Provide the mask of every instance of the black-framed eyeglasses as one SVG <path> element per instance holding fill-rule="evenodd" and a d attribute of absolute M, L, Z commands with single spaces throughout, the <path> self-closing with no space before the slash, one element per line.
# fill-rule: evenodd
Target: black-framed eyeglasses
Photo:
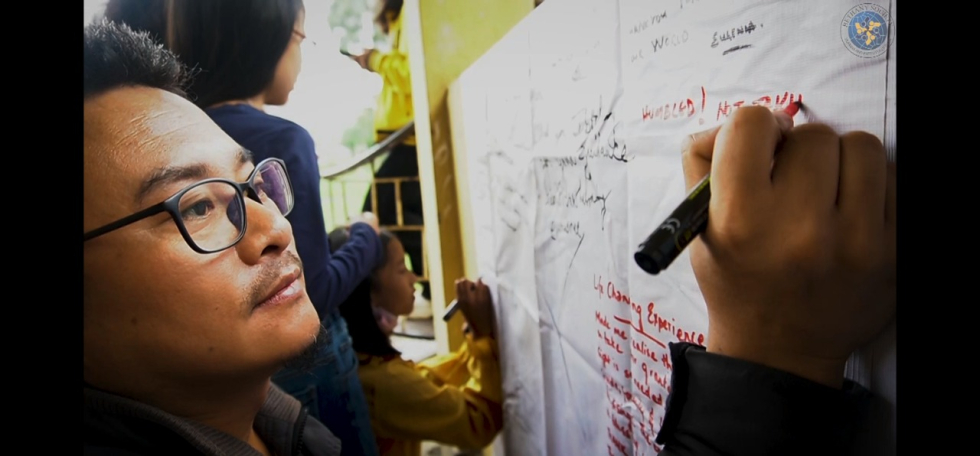
<path fill-rule="evenodd" d="M 167 212 L 174 221 L 184 239 L 194 251 L 204 254 L 218 252 L 234 246 L 243 238 L 247 225 L 244 195 L 263 205 L 272 203 L 284 217 L 288 215 L 294 206 L 294 194 L 284 161 L 276 158 L 270 158 L 259 162 L 246 182 L 240 183 L 221 178 L 205 179 L 187 187 L 160 203 L 84 234 L 84 242 L 162 212 Z"/>

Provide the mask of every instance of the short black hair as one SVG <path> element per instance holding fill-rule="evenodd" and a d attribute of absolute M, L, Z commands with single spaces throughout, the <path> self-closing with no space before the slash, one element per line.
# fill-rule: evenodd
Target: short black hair
<path fill-rule="evenodd" d="M 148 32 L 151 38 L 160 43 L 165 44 L 167 21 L 167 0 L 109 0 L 105 6 L 104 17 L 111 21 L 125 24 L 135 30 Z"/>
<path fill-rule="evenodd" d="M 356 352 L 387 358 L 397 356 L 401 353 L 391 345 L 389 337 L 381 331 L 375 318 L 371 302 L 370 292 L 374 286 L 374 272 L 363 280 L 339 306 L 339 311 L 347 324 L 353 347 Z M 349 240 L 349 232 L 347 228 L 337 228 L 329 234 L 330 245 L 331 251 L 335 252 Z M 379 234 L 382 246 L 382 258 L 376 270 L 380 268 L 388 261 L 387 249 L 391 241 L 395 239 L 395 235 L 386 230 L 381 230 Z"/>
<path fill-rule="evenodd" d="M 84 30 L 84 99 L 88 98 L 116 88 L 128 86 L 143 86 L 165 90 L 185 97 L 184 87 L 191 76 L 175 55 L 156 42 L 145 32 L 136 32 L 126 25 L 106 20 L 102 20 L 86 26 Z"/>
<path fill-rule="evenodd" d="M 200 71 L 188 90 L 193 102 L 203 109 L 222 102 L 252 98 L 266 89 L 274 79 L 276 69 L 290 42 L 298 15 L 304 8 L 302 0 L 195 0 L 174 2 L 170 5 L 167 45 L 186 64 Z"/>

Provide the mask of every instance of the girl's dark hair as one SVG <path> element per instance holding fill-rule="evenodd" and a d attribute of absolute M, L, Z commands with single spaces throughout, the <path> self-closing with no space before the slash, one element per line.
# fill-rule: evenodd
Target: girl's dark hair
<path fill-rule="evenodd" d="M 251 98 L 265 90 L 273 80 L 277 66 L 291 39 L 298 15 L 304 9 L 303 0 L 194 0 L 192 1 L 167 1 L 168 30 L 165 39 L 167 45 L 186 64 L 199 70 L 189 89 L 193 101 L 200 107 L 205 108 L 221 102 Z"/>
<path fill-rule="evenodd" d="M 395 19 L 400 15 L 403 4 L 403 0 L 378 0 L 375 12 L 375 23 L 382 29 L 385 34 L 389 33 L 389 13 L 391 13 L 391 20 Z"/>
<path fill-rule="evenodd" d="M 389 358 L 400 355 L 399 351 L 392 347 L 388 336 L 382 332 L 376 321 L 371 304 L 371 291 L 375 285 L 374 272 L 362 281 L 339 307 L 340 314 L 345 320 L 356 352 Z M 349 231 L 345 228 L 337 228 L 329 234 L 330 250 L 335 252 L 349 240 Z M 390 243 L 395 237 L 392 233 L 382 229 L 379 235 L 382 246 L 382 260 L 377 268 L 381 268 L 388 260 L 387 250 Z"/>

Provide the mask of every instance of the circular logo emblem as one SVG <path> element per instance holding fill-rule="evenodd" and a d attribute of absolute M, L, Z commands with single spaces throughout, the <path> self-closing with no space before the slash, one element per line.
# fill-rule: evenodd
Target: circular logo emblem
<path fill-rule="evenodd" d="M 884 7 L 873 4 L 861 4 L 851 9 L 844 17 L 841 23 L 841 36 L 844 46 L 854 55 L 865 58 L 877 57 L 885 53 L 887 49 L 888 36 L 890 29 L 888 10 Z"/>

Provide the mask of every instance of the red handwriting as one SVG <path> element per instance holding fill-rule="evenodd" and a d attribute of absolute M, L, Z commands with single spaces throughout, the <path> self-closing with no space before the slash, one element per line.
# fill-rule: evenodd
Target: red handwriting
<path fill-rule="evenodd" d="M 621 425 L 615 418 L 611 419 L 614 428 L 624 435 L 627 439 L 632 440 L 632 433 L 630 425 L 625 426 Z"/>
<path fill-rule="evenodd" d="M 658 372 L 654 372 L 654 378 L 655 382 L 670 393 L 670 386 L 666 377 L 667 376 L 661 376 Z"/>
<path fill-rule="evenodd" d="M 647 322 L 654 326 L 658 331 L 672 333 L 674 332 L 673 317 L 669 321 L 654 311 L 656 305 L 652 302 L 647 305 Z"/>
<path fill-rule="evenodd" d="M 598 353 L 601 361 L 603 369 L 611 362 L 611 360 L 610 356 L 604 353 L 601 349 L 602 348 L 597 348 Z"/>
<path fill-rule="evenodd" d="M 601 314 L 599 313 L 601 312 L 596 311 L 595 314 L 596 321 L 602 326 L 607 329 L 611 329 L 607 318 Z"/>
<path fill-rule="evenodd" d="M 607 397 L 610 402 L 610 404 L 615 412 L 615 415 L 606 413 L 615 428 L 628 439 L 632 440 L 632 426 L 633 418 L 615 399 L 609 396 L 607 391 Z M 616 417 L 618 416 L 624 418 L 626 421 L 626 425 L 620 424 Z"/>
<path fill-rule="evenodd" d="M 607 428 L 608 436 L 613 443 L 617 450 L 618 450 L 624 454 L 627 454 L 627 448 L 625 444 L 615 437 L 609 428 Z"/>
<path fill-rule="evenodd" d="M 614 391 L 618 393 L 627 401 L 629 402 L 633 400 L 634 396 L 631 392 L 626 390 L 614 379 L 609 376 L 604 374 L 603 376 L 604 380 L 608 387 L 606 393 L 607 401 L 613 405 L 614 409 L 620 407 L 617 402 L 610 393 L 610 391 Z"/>
<path fill-rule="evenodd" d="M 647 345 L 644 340 L 637 340 L 635 339 L 631 341 L 631 346 L 634 351 L 646 356 L 650 359 L 654 361 L 658 361 L 657 353 L 650 349 Z"/>
<path fill-rule="evenodd" d="M 618 337 L 623 340 L 627 339 L 626 331 L 619 328 L 615 328 L 614 330 L 614 334 Z"/>
<path fill-rule="evenodd" d="M 688 99 L 672 103 L 667 103 L 663 105 L 659 105 L 654 109 L 646 105 L 642 109 L 642 120 L 668 120 L 678 118 L 695 116 L 696 111 L 693 99 L 687 98 Z"/>
<path fill-rule="evenodd" d="M 655 312 L 655 304 L 651 302 L 647 307 L 647 316 L 646 321 L 652 325 L 660 332 L 667 332 L 677 337 L 680 341 L 694 343 L 703 346 L 705 337 L 704 334 L 691 331 L 687 331 L 674 325 L 675 318 L 668 319 Z"/>
<path fill-rule="evenodd" d="M 642 436 L 647 443 L 648 444 L 653 444 L 652 438 L 652 434 L 646 430 L 646 424 L 641 421 L 639 424 L 640 432 Z"/>
<path fill-rule="evenodd" d="M 774 96 L 765 95 L 747 102 L 752 105 L 762 106 L 771 109 L 780 109 L 788 105 L 797 101 L 802 102 L 804 95 L 788 92 L 784 92 L 782 95 L 778 94 Z M 719 102 L 716 118 L 718 120 L 729 116 L 738 108 L 746 104 L 747 100 L 741 100 L 731 103 L 727 100 Z"/>
<path fill-rule="evenodd" d="M 654 413 L 653 409 L 650 410 L 648 416 L 646 410 L 644 406 L 637 396 L 633 396 L 627 400 L 634 404 L 635 408 L 639 411 L 640 415 L 640 422 L 644 421 L 643 420 L 643 416 L 647 414 L 649 423 L 652 429 L 653 423 L 653 419 Z"/>
<path fill-rule="evenodd" d="M 657 104 L 655 108 L 645 104 L 641 109 L 641 116 L 643 121 L 652 120 L 669 120 L 679 118 L 688 118 L 694 116 L 698 111 L 695 102 L 692 98 L 688 98 L 675 102 L 665 103 L 662 105 Z M 706 91 L 704 87 L 700 87 L 701 95 L 701 112 L 705 112 L 706 98 Z"/>
<path fill-rule="evenodd" d="M 607 375 L 604 374 L 603 377 L 608 387 L 609 387 L 621 394 L 625 395 L 623 389 L 616 380 Z"/>
<path fill-rule="evenodd" d="M 641 394 L 649 399 L 653 402 L 658 405 L 663 405 L 663 398 L 662 394 L 653 395 L 649 386 L 641 384 L 635 377 L 633 380 L 634 386 Z"/>
<path fill-rule="evenodd" d="M 661 357 L 661 361 L 664 366 L 668 369 L 672 370 L 672 363 L 671 363 L 669 355 L 667 353 L 663 353 Z"/>
<path fill-rule="evenodd" d="M 703 333 L 691 332 L 683 331 L 682 329 L 678 328 L 675 335 L 680 341 L 684 342 L 695 343 L 699 345 L 703 346 L 705 337 Z"/>
<path fill-rule="evenodd" d="M 615 301 L 628 304 L 632 306 L 634 305 L 634 301 L 626 294 L 620 292 L 610 280 L 607 286 L 606 293 L 608 298 Z"/>
<path fill-rule="evenodd" d="M 624 353 L 619 343 L 611 336 L 607 333 L 603 331 L 597 331 L 597 335 L 604 341 L 606 345 L 614 350 L 619 354 L 623 354 Z"/>
<path fill-rule="evenodd" d="M 608 388 L 606 394 L 607 399 L 609 403 L 612 407 L 616 414 L 625 418 L 630 422 L 632 422 L 633 418 L 631 414 L 625 410 L 624 406 L 618 401 L 610 395 Z M 634 402 L 634 396 L 631 394 L 625 394 L 624 398 L 626 402 Z M 640 409 L 641 415 L 642 417 L 642 409 Z"/>
<path fill-rule="evenodd" d="M 600 296 L 604 295 L 609 299 L 618 302 L 630 305 L 634 312 L 638 312 L 640 305 L 634 301 L 630 296 L 618 290 L 613 282 L 609 280 L 604 286 L 602 283 L 602 277 L 601 275 L 597 277 L 594 274 L 594 290 L 598 291 Z"/>
<path fill-rule="evenodd" d="M 667 348 L 667 345 L 650 335 L 646 333 L 643 329 L 642 324 L 642 319 L 639 326 L 634 326 L 629 320 L 623 319 L 620 317 L 613 316 L 614 320 L 618 321 L 622 323 L 630 324 L 631 328 L 640 334 L 648 338 L 659 345 L 663 348 Z M 638 309 L 638 306 L 633 309 Z"/>

